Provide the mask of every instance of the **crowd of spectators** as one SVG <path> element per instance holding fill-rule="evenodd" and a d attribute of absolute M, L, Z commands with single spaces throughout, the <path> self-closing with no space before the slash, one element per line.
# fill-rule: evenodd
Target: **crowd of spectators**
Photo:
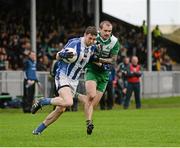
<path fill-rule="evenodd" d="M 81 13 L 77 12 L 72 14 L 70 13 L 64 13 L 63 17 L 56 15 L 47 14 L 45 15 L 37 15 L 37 46 L 36 50 L 37 52 L 37 70 L 42 71 L 48 71 L 54 58 L 56 52 L 64 47 L 63 46 L 69 38 L 81 36 L 84 30 L 88 23 L 90 23 L 90 18 L 83 16 Z M 7 14 L 6 12 L 0 14 L 0 26 L 1 30 L 0 35 L 0 70 L 22 70 L 24 57 L 26 56 L 28 50 L 31 50 L 30 41 L 30 17 L 27 11 L 18 12 L 13 10 L 9 10 Z"/>
<path fill-rule="evenodd" d="M 123 26 L 122 24 L 114 23 L 114 34 L 118 37 L 120 41 L 122 46 L 121 49 L 120 57 L 122 57 L 118 59 L 124 59 L 122 58 L 127 56 L 130 57 L 135 54 L 138 57 L 139 61 L 139 62 L 143 68 L 143 69 L 147 69 L 147 27 L 145 23 L 145 21 L 144 20 L 142 26 L 135 28 Z M 158 24 L 152 31 L 152 63 L 153 67 L 152 68 L 153 71 L 171 71 L 172 69 L 172 61 L 167 52 L 167 48 L 162 45 L 161 42 L 160 37 L 161 39 L 162 34 L 160 31 Z M 118 63 L 122 61 L 120 60 L 119 60 Z"/>
<path fill-rule="evenodd" d="M 84 30 L 87 25 L 92 25 L 92 20 L 90 16 L 85 16 L 79 12 L 74 13 L 68 12 L 70 13 L 64 13 L 64 15 L 44 14 L 46 15 L 37 15 L 37 70 L 42 71 L 49 71 L 51 65 L 57 51 L 62 49 L 64 45 L 69 38 L 81 36 Z M 22 62 L 27 53 L 26 54 L 27 50 L 30 50 L 30 21 L 28 12 L 17 12 L 12 10 L 7 13 L 0 13 L 0 25 L 1 29 L 0 36 L 0 70 L 22 70 L 23 66 Z M 144 24 L 138 29 L 131 28 L 124 25 L 116 22 L 112 22 L 114 27 L 113 34 L 120 39 L 121 47 L 121 51 L 119 55 L 117 64 L 121 62 L 122 57 L 128 56 L 137 55 L 139 59 L 139 62 L 145 70 L 147 66 L 147 60 L 146 37 L 146 33 Z M 172 66 L 170 57 L 166 53 L 166 48 L 160 46 L 156 43 L 152 50 L 153 54 L 153 70 L 172 70 Z"/>

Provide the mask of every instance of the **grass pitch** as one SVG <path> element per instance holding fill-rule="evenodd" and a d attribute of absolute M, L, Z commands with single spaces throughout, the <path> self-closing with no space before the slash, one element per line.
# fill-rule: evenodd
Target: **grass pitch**
<path fill-rule="evenodd" d="M 53 107 L 42 108 L 44 109 L 35 115 L 21 113 L 23 112 L 19 109 L 0 109 L 0 147 L 10 147 L 12 146 L 21 147 L 67 147 L 124 147 L 130 146 L 137 147 L 135 146 L 151 147 L 155 146 L 157 147 L 162 146 L 166 146 L 170 147 L 174 146 L 179 147 L 180 145 L 180 98 L 168 98 L 166 99 L 159 99 L 143 100 L 143 108 L 139 110 L 134 109 L 134 105 L 132 101 L 132 107 L 127 110 L 123 110 L 121 106 L 117 106 L 112 110 L 101 111 L 97 109 L 94 114 L 94 121 L 95 127 L 92 135 L 87 135 L 86 131 L 84 114 L 81 108 L 79 112 L 65 112 L 60 119 L 46 129 L 40 136 L 36 136 L 32 135 L 32 131 L 46 116 L 50 111 Z"/>

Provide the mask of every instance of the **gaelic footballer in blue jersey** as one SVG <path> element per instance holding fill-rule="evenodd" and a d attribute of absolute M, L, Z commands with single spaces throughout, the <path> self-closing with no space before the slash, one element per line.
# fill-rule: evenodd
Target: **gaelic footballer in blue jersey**
<path fill-rule="evenodd" d="M 83 37 L 71 39 L 68 42 L 64 47 L 63 51 L 62 52 L 58 52 L 56 57 L 59 60 L 55 78 L 56 89 L 57 89 L 59 96 L 54 98 L 45 98 L 41 99 L 38 101 L 33 105 L 31 110 L 32 114 L 35 114 L 39 109 L 45 105 L 52 105 L 56 106 L 55 110 L 50 113 L 45 119 L 33 132 L 34 135 L 38 135 L 48 126 L 57 120 L 64 111 L 66 107 L 71 106 L 72 106 L 74 93 L 75 92 L 79 81 L 79 77 L 83 69 L 88 62 L 93 51 L 95 47 L 94 44 L 96 40 L 97 31 L 95 26 L 90 26 L 86 28 L 86 29 Z M 77 58 L 75 62 L 71 63 L 64 62 L 63 58 L 71 58 L 73 55 L 73 53 L 67 51 L 66 48 L 72 48 L 76 49 L 77 54 Z"/>

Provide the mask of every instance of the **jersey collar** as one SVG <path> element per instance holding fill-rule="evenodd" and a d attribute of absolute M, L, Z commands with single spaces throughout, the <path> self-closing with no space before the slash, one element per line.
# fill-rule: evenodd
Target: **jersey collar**
<path fill-rule="evenodd" d="M 100 33 L 99 32 L 97 36 L 97 40 L 98 40 L 105 45 L 109 44 L 111 41 L 111 37 L 110 37 L 106 40 L 105 40 L 101 37 Z"/>

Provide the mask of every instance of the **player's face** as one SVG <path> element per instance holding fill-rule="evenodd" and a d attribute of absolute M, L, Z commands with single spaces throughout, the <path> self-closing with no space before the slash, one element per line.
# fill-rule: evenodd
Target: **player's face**
<path fill-rule="evenodd" d="M 90 46 L 94 44 L 95 44 L 96 38 L 96 36 L 94 35 L 89 34 L 85 34 L 85 42 L 86 46 Z"/>
<path fill-rule="evenodd" d="M 106 40 L 111 36 L 112 30 L 112 25 L 108 25 L 104 24 L 102 28 L 101 30 L 100 28 L 100 34 L 102 38 L 102 39 Z"/>

